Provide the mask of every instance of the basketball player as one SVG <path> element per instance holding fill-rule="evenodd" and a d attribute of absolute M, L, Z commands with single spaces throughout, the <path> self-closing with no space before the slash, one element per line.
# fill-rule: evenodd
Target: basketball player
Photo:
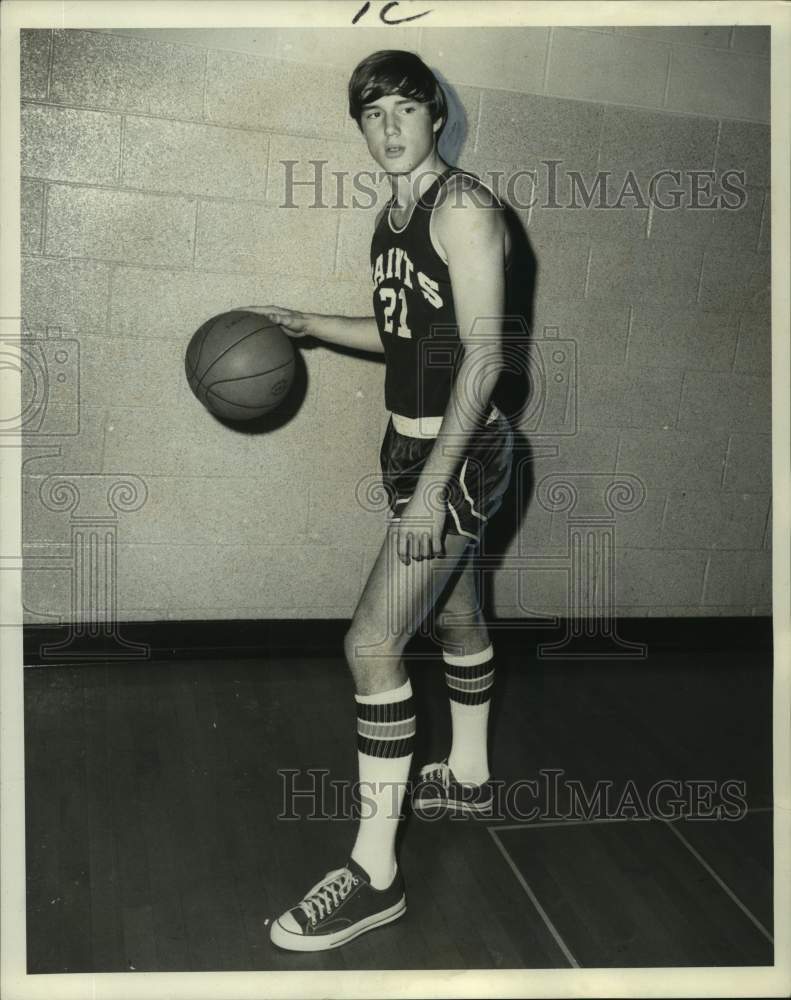
<path fill-rule="evenodd" d="M 374 158 L 388 175 L 393 195 L 376 220 L 371 247 L 374 316 L 352 318 L 300 312 L 275 306 L 249 307 L 272 318 L 289 333 L 385 355 L 385 405 L 391 413 L 379 459 L 392 510 L 387 535 L 365 585 L 345 639 L 345 653 L 356 687 L 359 779 L 375 806 L 362 815 L 349 859 L 311 888 L 300 902 L 271 924 L 272 943 L 288 950 L 311 951 L 335 947 L 403 915 L 406 905 L 404 884 L 393 847 L 411 762 L 415 731 L 412 690 L 401 654 L 429 611 L 435 609 L 435 633 L 442 646 L 452 722 L 452 745 L 447 760 L 422 767 L 412 805 L 470 812 L 485 811 L 493 800 L 487 754 L 487 727 L 495 655 L 480 608 L 474 562 L 485 524 L 501 503 L 511 475 L 512 431 L 491 398 L 503 365 L 502 331 L 510 240 L 499 201 L 476 177 L 445 164 L 436 145 L 447 116 L 446 98 L 435 76 L 415 54 L 392 50 L 373 53 L 357 66 L 349 82 L 349 108 Z M 456 357 L 456 366 L 432 360 L 427 347 L 433 344 Z"/>

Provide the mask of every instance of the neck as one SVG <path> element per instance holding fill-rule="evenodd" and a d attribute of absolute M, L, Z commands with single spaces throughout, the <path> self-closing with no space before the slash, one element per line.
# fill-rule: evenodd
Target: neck
<path fill-rule="evenodd" d="M 390 175 L 391 190 L 399 207 L 408 208 L 417 201 L 434 182 L 439 174 L 448 167 L 434 148 L 428 157 L 409 174 L 394 174 Z"/>

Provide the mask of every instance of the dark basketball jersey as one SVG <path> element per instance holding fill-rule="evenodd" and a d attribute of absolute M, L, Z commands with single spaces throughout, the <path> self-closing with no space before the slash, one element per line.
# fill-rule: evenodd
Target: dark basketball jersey
<path fill-rule="evenodd" d="M 453 174 L 465 175 L 461 185 L 466 191 L 483 184 L 474 175 L 456 168 L 448 168 L 440 175 L 415 204 L 407 222 L 400 230 L 390 219 L 391 198 L 373 235 L 371 247 L 371 264 L 373 284 L 373 307 L 386 358 L 385 405 L 391 412 L 411 418 L 442 417 L 447 409 L 461 347 L 448 267 L 432 244 L 429 228 L 433 209 L 443 183 Z"/>

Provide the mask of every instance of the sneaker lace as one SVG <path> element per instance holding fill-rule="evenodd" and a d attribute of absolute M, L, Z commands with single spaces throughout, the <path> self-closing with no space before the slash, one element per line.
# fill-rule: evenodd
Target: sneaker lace
<path fill-rule="evenodd" d="M 325 917 L 347 897 L 353 886 L 358 884 L 359 880 L 348 868 L 341 868 L 330 872 L 308 892 L 299 905 L 314 926 L 318 920 Z"/>
<path fill-rule="evenodd" d="M 428 764 L 421 768 L 420 773 L 420 779 L 424 781 L 437 781 L 441 783 L 443 787 L 448 787 L 450 780 L 450 769 L 447 761 L 443 761 L 436 763 Z"/>

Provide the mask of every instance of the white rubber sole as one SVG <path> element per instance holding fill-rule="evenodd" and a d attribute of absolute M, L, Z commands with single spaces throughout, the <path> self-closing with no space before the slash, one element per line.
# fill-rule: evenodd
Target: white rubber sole
<path fill-rule="evenodd" d="M 309 952 L 333 949 L 347 943 L 364 933 L 397 920 L 406 910 L 406 899 L 404 895 L 396 904 L 340 931 L 324 935 L 303 935 L 290 932 L 281 925 L 278 918 L 270 927 L 270 940 L 276 946 L 284 950 Z"/>
<path fill-rule="evenodd" d="M 424 808 L 432 817 L 440 815 L 442 811 L 464 813 L 475 815 L 484 815 L 492 812 L 493 800 L 481 805 L 466 803 L 460 803 L 454 800 L 425 800 L 420 799 L 411 801 L 413 811 L 419 811 Z"/>

